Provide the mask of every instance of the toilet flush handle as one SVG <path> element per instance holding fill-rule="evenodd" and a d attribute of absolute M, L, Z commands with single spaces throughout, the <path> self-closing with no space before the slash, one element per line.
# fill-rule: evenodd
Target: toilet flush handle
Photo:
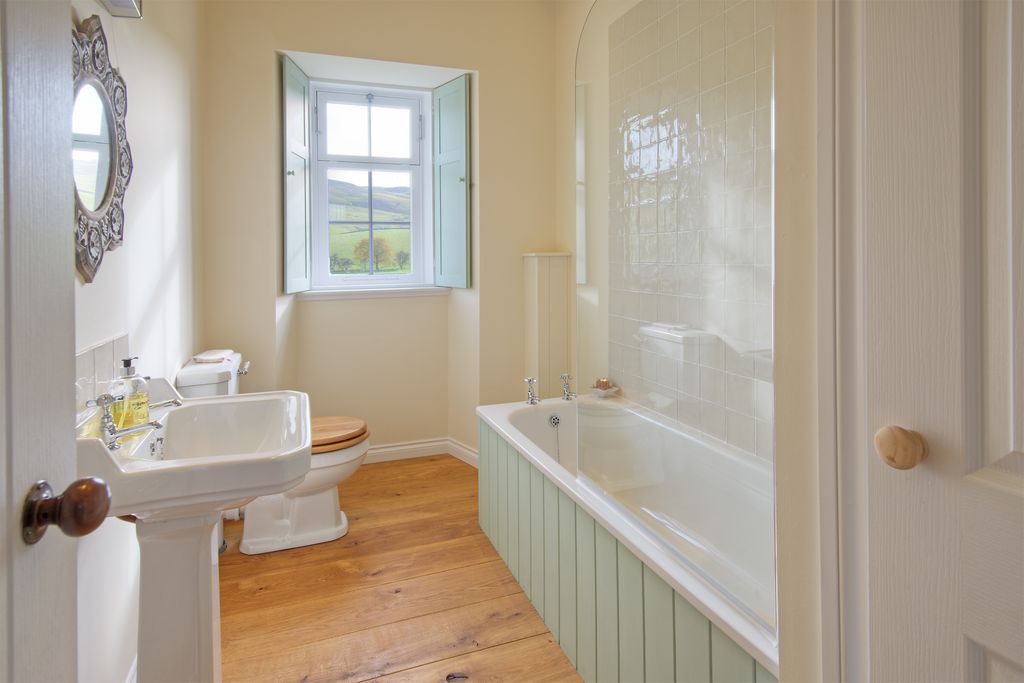
<path fill-rule="evenodd" d="M 242 363 L 237 372 L 238 375 L 241 376 L 247 375 L 249 372 L 251 362 L 247 360 Z"/>

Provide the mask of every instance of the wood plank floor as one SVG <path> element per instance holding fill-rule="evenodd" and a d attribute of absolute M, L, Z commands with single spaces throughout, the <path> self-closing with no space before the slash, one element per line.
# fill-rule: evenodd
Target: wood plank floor
<path fill-rule="evenodd" d="M 227 522 L 224 531 L 229 546 L 220 561 L 223 677 L 225 681 L 367 681 L 450 683 L 493 681 L 579 681 L 579 677 L 477 523 L 477 470 L 448 455 L 362 466 L 340 489 L 341 505 L 350 521 L 350 533 L 335 542 L 256 556 L 240 555 L 241 522 Z"/>

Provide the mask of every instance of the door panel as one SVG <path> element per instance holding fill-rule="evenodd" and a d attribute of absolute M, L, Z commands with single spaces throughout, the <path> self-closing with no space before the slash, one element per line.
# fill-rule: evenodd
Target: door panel
<path fill-rule="evenodd" d="M 837 154 L 839 225 L 839 349 L 842 566 L 843 670 L 847 680 L 902 681 L 999 680 L 1024 669 L 1024 453 L 1020 452 L 1024 409 L 1021 251 L 1022 181 L 1022 3 L 1003 0 L 986 2 L 931 0 L 910 3 L 887 0 L 850 2 L 840 9 L 846 21 L 837 26 L 837 109 L 843 124 Z M 899 425 L 922 433 L 930 445 L 927 460 L 904 472 L 887 466 L 871 449 L 871 435 L 886 425 Z"/>
<path fill-rule="evenodd" d="M 963 164 L 967 154 L 963 132 L 960 73 L 963 54 L 962 11 L 957 2 L 867 2 L 865 30 L 870 43 L 889 46 L 884 50 L 869 50 L 865 63 L 866 96 L 865 221 L 865 293 L 867 350 L 866 381 L 868 431 L 892 424 L 913 428 L 927 437 L 930 447 L 927 464 L 906 472 L 894 470 L 868 452 L 869 610 L 870 679 L 876 681 L 941 681 L 961 678 L 963 648 L 955 647 L 959 622 L 955 566 L 957 517 L 955 479 L 962 470 L 961 454 L 965 441 L 964 353 L 962 333 L 965 312 L 961 222 L 965 209 Z M 924 624 L 920 612 L 926 604 L 931 618 Z"/>
<path fill-rule="evenodd" d="M 1019 2 L 987 2 L 979 5 L 981 171 L 980 272 L 969 276 L 980 282 L 977 302 L 980 336 L 979 380 L 981 384 L 979 457 L 968 459 L 959 502 L 962 527 L 959 568 L 964 633 L 969 640 L 967 674 L 974 680 L 988 680 L 1002 672 L 1018 672 L 1017 681 L 1024 677 L 1024 493 L 1020 490 L 1024 481 L 1024 384 L 1019 380 L 1024 368 L 1024 288 L 1020 275 L 1024 264 L 1022 214 L 1024 172 L 1024 122 L 1020 103 L 1024 98 L 1024 9 Z"/>
<path fill-rule="evenodd" d="M 3 396 L 4 466 L 3 533 L 0 577 L 8 601 L 3 612 L 6 655 L 1 657 L 0 679 L 22 681 L 72 681 L 76 679 L 76 547 L 72 540 L 51 529 L 37 545 L 26 546 L 19 535 L 22 500 L 35 480 L 47 479 L 59 493 L 75 478 L 73 369 L 74 345 L 73 183 L 70 164 L 72 87 L 70 63 L 70 7 L 66 1 L 33 2 L 2 0 L 2 122 L 4 131 L 2 273 L 3 343 L 2 370 L 5 392 Z"/>

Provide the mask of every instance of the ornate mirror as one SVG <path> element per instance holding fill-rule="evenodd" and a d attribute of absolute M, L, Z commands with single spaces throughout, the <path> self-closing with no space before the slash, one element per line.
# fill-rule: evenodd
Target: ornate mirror
<path fill-rule="evenodd" d="M 124 195 L 132 174 L 132 160 L 125 127 L 127 103 L 125 82 L 110 63 L 106 39 L 98 16 L 91 16 L 80 24 L 72 33 L 74 92 L 74 103 L 72 119 L 72 157 L 75 187 L 75 219 L 76 268 L 86 283 L 93 280 L 106 251 L 115 249 L 122 244 L 124 225 Z"/>

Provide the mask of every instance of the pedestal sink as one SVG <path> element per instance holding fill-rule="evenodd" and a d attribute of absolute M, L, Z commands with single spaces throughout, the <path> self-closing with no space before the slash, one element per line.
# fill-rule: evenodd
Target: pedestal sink
<path fill-rule="evenodd" d="M 141 557 L 138 680 L 142 683 L 165 681 L 174 683 L 220 681 L 220 658 L 218 558 L 211 535 L 222 510 L 240 507 L 255 497 L 285 491 L 301 483 L 309 469 L 311 438 L 307 395 L 297 392 L 284 391 L 186 400 L 182 404 L 153 414 L 165 427 L 110 451 L 99 438 L 78 439 L 79 470 L 106 480 L 113 496 L 109 515 L 135 515 Z"/>

